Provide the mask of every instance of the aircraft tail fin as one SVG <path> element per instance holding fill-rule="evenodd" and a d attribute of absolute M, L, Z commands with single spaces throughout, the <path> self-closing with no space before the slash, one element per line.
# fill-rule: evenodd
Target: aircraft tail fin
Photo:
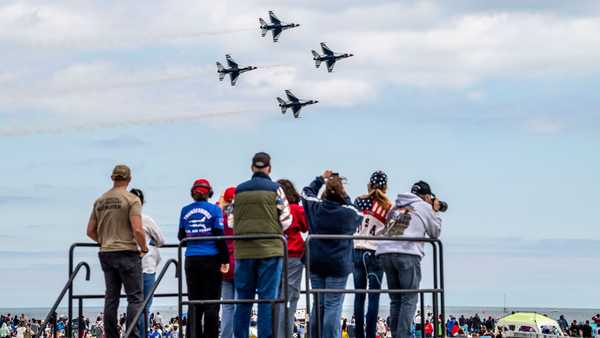
<path fill-rule="evenodd" d="M 319 67 L 321 63 L 321 60 L 319 60 L 320 55 L 314 50 L 311 51 L 313 55 L 315 60 L 315 64 L 316 68 L 320 68 Z"/>
<path fill-rule="evenodd" d="M 268 30 L 265 28 L 267 25 L 266 21 L 264 19 L 260 18 L 259 19 L 261 31 L 261 35 L 262 37 L 266 36 Z"/>
<path fill-rule="evenodd" d="M 282 99 L 279 97 L 277 97 L 277 102 L 278 100 L 279 105 L 281 108 L 282 114 L 285 114 L 287 110 L 287 107 L 285 106 L 286 102 Z"/>

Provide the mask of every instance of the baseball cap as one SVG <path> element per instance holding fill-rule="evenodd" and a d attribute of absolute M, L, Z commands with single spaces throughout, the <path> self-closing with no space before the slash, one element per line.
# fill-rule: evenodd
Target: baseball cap
<path fill-rule="evenodd" d="M 129 167 L 126 165 L 120 164 L 115 166 L 112 172 L 111 178 L 114 180 L 127 180 L 131 178 L 131 171 Z"/>
<path fill-rule="evenodd" d="M 192 192 L 197 191 L 199 191 L 203 193 L 208 194 L 211 189 L 211 187 L 210 182 L 206 179 L 198 179 L 194 181 L 192 188 Z"/>
<path fill-rule="evenodd" d="M 230 202 L 234 200 L 236 189 L 235 187 L 228 187 L 223 194 L 223 198 L 226 202 Z"/>
<path fill-rule="evenodd" d="M 387 182 L 388 178 L 386 174 L 382 171 L 376 171 L 371 175 L 370 180 L 370 186 L 376 189 L 383 189 L 387 187 Z"/>
<path fill-rule="evenodd" d="M 260 152 L 255 154 L 252 160 L 252 165 L 255 167 L 260 169 L 265 168 L 270 166 L 270 162 L 271 158 L 270 155 L 264 152 Z"/>
<path fill-rule="evenodd" d="M 424 181 L 418 181 L 413 185 L 411 189 L 411 193 L 418 195 L 433 195 L 429 184 Z"/>

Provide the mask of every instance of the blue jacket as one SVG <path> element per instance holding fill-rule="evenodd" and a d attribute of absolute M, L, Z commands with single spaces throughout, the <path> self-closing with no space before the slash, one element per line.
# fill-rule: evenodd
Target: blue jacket
<path fill-rule="evenodd" d="M 179 222 L 180 232 L 185 234 L 185 238 L 191 238 L 221 235 L 223 234 L 223 221 L 222 212 L 220 208 L 214 204 L 204 201 L 196 201 L 182 208 Z M 196 241 L 187 243 L 186 256 L 214 256 L 222 253 L 219 243 L 211 240 L 209 241 Z"/>
<path fill-rule="evenodd" d="M 362 221 L 363 216 L 352 204 L 348 197 L 344 205 L 334 201 L 317 199 L 318 192 L 325 182 L 322 177 L 317 177 L 311 184 L 303 189 L 302 200 L 309 228 L 309 234 L 332 234 L 353 235 L 357 227 Z M 348 275 L 352 270 L 352 255 L 353 245 L 352 240 L 318 240 L 310 239 L 310 266 L 311 272 L 322 276 L 343 277 Z"/>

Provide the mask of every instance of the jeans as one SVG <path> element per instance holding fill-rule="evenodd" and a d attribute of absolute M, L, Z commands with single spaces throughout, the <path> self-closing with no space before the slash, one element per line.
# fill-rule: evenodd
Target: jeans
<path fill-rule="evenodd" d="M 185 268 L 188 291 L 188 298 L 191 300 L 221 300 L 221 295 L 222 274 L 220 271 L 220 264 L 219 257 L 215 256 L 188 256 L 185 260 Z M 186 337 L 191 338 L 209 338 L 218 337 L 219 333 L 219 304 L 205 304 L 203 305 L 194 305 L 189 307 L 188 324 L 186 327 Z"/>
<path fill-rule="evenodd" d="M 141 258 L 137 252 L 127 251 L 119 251 L 117 252 L 99 252 L 99 258 L 104 275 L 106 288 L 104 310 L 104 330 L 106 338 L 119 338 L 119 332 L 117 326 L 117 315 L 120 298 L 121 287 L 124 286 L 128 304 L 127 309 L 127 317 L 126 328 L 132 325 L 132 320 L 141 307 L 143 300 Z M 132 333 L 130 337 L 141 337 L 137 325 L 134 326 Z"/>
<path fill-rule="evenodd" d="M 282 257 L 272 257 L 261 259 L 236 259 L 235 264 L 235 286 L 238 299 L 254 299 L 258 292 L 258 299 L 273 299 L 277 298 L 280 284 L 283 261 Z M 238 304 L 235 308 L 234 321 L 234 330 L 235 338 L 249 338 L 249 327 L 252 304 Z M 273 335 L 272 318 L 272 308 L 271 304 L 258 304 L 258 337 L 263 338 L 271 338 Z"/>
<path fill-rule="evenodd" d="M 156 274 L 154 273 L 143 273 L 143 296 L 145 300 L 148 295 L 153 285 L 154 285 Z M 148 333 L 148 327 L 147 329 L 148 321 L 145 321 L 145 317 L 143 314 L 139 319 L 138 323 L 138 327 L 141 337 L 147 337 Z M 150 310 L 152 302 L 151 298 L 146 306 L 145 310 L 150 316 Z M 148 319 L 149 321 L 149 316 Z"/>
<path fill-rule="evenodd" d="M 418 289 L 421 281 L 421 257 L 417 256 L 397 253 L 380 254 L 380 261 L 386 274 L 388 287 L 390 289 Z M 391 293 L 390 296 L 391 301 L 390 305 L 391 329 L 393 338 L 409 338 L 411 335 L 411 327 L 417 306 L 418 294 L 397 294 Z"/>
<path fill-rule="evenodd" d="M 367 281 L 368 283 L 368 288 L 372 290 L 380 290 L 383 276 L 383 269 L 377 257 L 374 252 L 369 250 L 355 249 L 353 252 L 353 277 L 355 289 L 367 289 Z M 366 331 L 365 328 L 365 294 L 356 294 L 354 302 L 354 313 L 356 328 L 356 338 L 365 338 L 365 333 L 367 338 L 375 338 L 376 334 L 380 294 L 372 294 L 368 294 L 368 308 L 366 318 Z"/>
<path fill-rule="evenodd" d="M 341 338 L 341 321 L 342 307 L 344 298 L 344 294 L 339 294 L 327 293 L 318 295 L 320 314 L 319 321 L 321 329 L 321 337 L 317 336 L 317 295 L 314 296 L 312 310 L 310 316 L 310 338 Z M 322 276 L 315 274 L 311 274 L 310 278 L 312 289 L 345 289 L 348 276 L 340 277 Z"/>
<path fill-rule="evenodd" d="M 286 336 L 284 333 L 284 309 L 282 305 L 278 306 L 278 329 L 277 334 L 278 338 L 282 338 L 286 337 L 288 338 L 292 337 L 295 320 L 295 314 L 300 294 L 300 286 L 304 265 L 301 258 L 288 258 L 288 305 L 289 303 L 288 312 L 288 332 Z M 283 289 L 281 287 L 279 295 L 283 295 Z"/>
<path fill-rule="evenodd" d="M 221 338 L 233 338 L 233 324 L 235 305 L 233 304 L 223 304 L 222 307 L 221 332 Z M 222 300 L 231 299 L 235 299 L 235 290 L 233 281 L 223 281 L 222 286 Z"/>

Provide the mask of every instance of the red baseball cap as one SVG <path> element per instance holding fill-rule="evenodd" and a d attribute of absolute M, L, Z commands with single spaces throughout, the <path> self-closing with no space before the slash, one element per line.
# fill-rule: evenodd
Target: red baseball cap
<path fill-rule="evenodd" d="M 234 197 L 235 197 L 236 189 L 235 187 L 229 187 L 224 191 L 223 195 L 223 199 L 227 202 L 229 202 L 233 201 Z"/>
<path fill-rule="evenodd" d="M 203 193 L 208 194 L 211 189 L 212 189 L 209 181 L 205 179 L 198 179 L 194 181 L 192 188 L 192 192 L 197 191 L 199 191 Z"/>

